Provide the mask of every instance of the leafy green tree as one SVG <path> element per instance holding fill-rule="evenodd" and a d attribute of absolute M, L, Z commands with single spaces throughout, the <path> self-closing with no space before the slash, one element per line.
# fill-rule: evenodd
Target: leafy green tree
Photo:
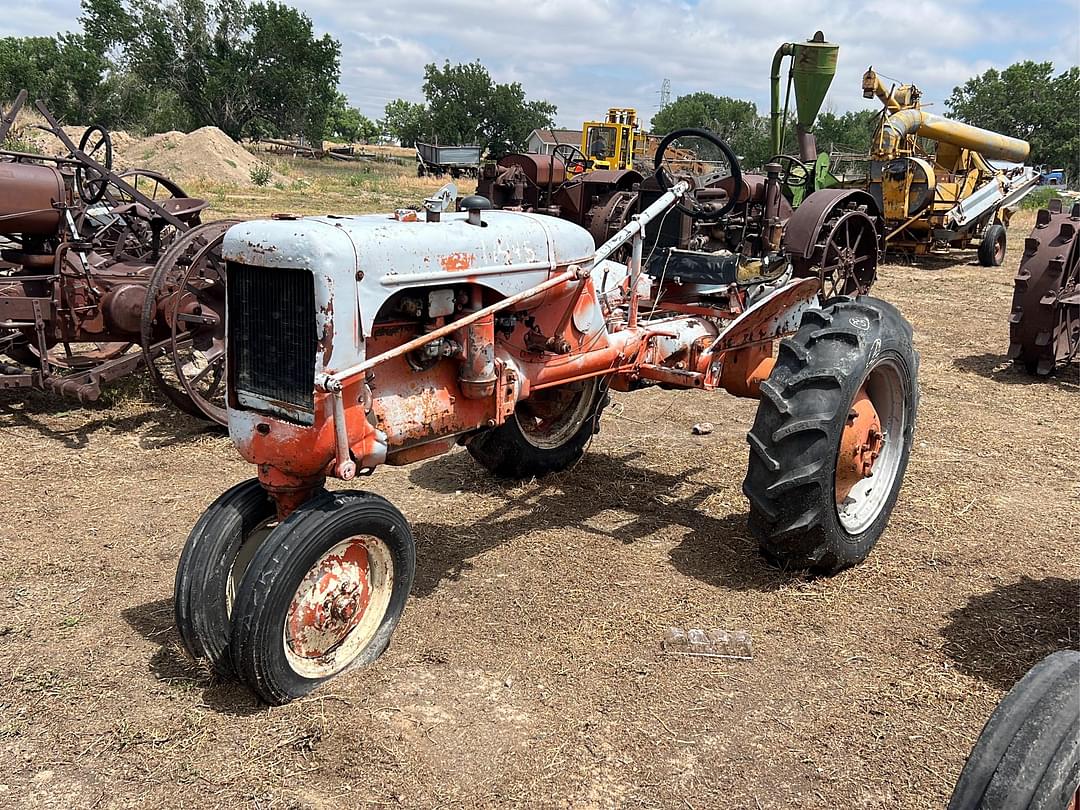
<path fill-rule="evenodd" d="M 327 138 L 344 140 L 348 142 L 363 142 L 368 143 L 378 139 L 380 132 L 379 126 L 361 113 L 358 109 L 349 106 L 347 98 L 343 94 L 338 93 L 328 116 L 326 134 Z"/>
<path fill-rule="evenodd" d="M 651 128 L 655 134 L 662 135 L 677 129 L 692 127 L 705 128 L 715 133 L 730 145 L 739 157 L 744 168 L 760 167 L 771 157 L 768 119 L 758 115 L 756 105 L 748 101 L 719 96 L 706 92 L 695 92 L 678 98 L 664 107 L 652 117 Z"/>
<path fill-rule="evenodd" d="M 388 136 L 399 141 L 402 146 L 409 147 L 415 146 L 416 142 L 431 136 L 427 108 L 422 104 L 407 101 L 403 99 L 397 99 L 388 103 L 384 109 L 383 128 Z"/>
<path fill-rule="evenodd" d="M 862 154 L 867 154 L 870 148 L 873 132 L 880 118 L 880 113 L 873 110 L 849 111 L 838 116 L 830 111 L 820 113 L 813 128 L 819 151 L 837 151 Z"/>
<path fill-rule="evenodd" d="M 75 34 L 65 34 L 55 37 L 0 38 L 0 98 L 13 99 L 23 87 L 27 89 L 30 101 L 40 98 L 45 100 L 54 114 L 70 123 L 102 118 L 104 103 L 103 78 L 109 64 L 101 50 L 87 37 Z"/>
<path fill-rule="evenodd" d="M 1080 177 L 1080 67 L 1072 66 L 1055 77 L 1052 62 L 1023 61 L 1001 70 L 991 69 L 955 88 L 946 103 L 951 116 L 961 121 L 1028 141 L 1031 146 L 1030 162 L 1065 167 L 1072 178 Z"/>
<path fill-rule="evenodd" d="M 265 0 L 248 5 L 244 0 L 85 0 L 81 22 L 88 38 L 115 55 L 116 72 L 130 74 L 145 90 L 141 94 L 128 87 L 132 106 L 142 105 L 144 115 L 156 110 L 159 117 L 186 118 L 190 126 L 215 125 L 234 138 L 263 134 L 283 136 L 302 134 L 312 141 L 321 141 L 336 93 L 339 76 L 340 44 L 328 35 L 316 37 L 309 17 L 273 0 Z"/>
<path fill-rule="evenodd" d="M 448 61 L 441 67 L 433 63 L 425 66 L 423 89 L 427 103 L 423 105 L 398 99 L 385 106 L 384 124 L 388 132 L 407 146 L 427 137 L 448 144 L 477 144 L 492 157 L 498 157 L 510 151 L 523 149 L 533 129 L 553 126 L 556 106 L 541 100 L 528 100 L 520 83 L 497 84 L 480 61 L 452 66 Z"/>

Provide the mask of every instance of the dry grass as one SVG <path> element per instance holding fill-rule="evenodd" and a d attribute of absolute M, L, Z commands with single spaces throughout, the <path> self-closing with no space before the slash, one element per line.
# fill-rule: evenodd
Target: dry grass
<path fill-rule="evenodd" d="M 1077 373 L 1035 382 L 1003 363 L 1012 272 L 959 262 L 885 267 L 877 294 L 898 303 L 914 324 L 922 361 L 922 409 L 906 485 L 886 536 L 865 564 L 829 580 L 810 580 L 767 568 L 746 531 L 741 483 L 754 404 L 720 395 L 655 391 L 618 397 L 587 457 L 574 472 L 510 488 L 493 481 L 462 452 L 407 468 L 387 468 L 363 484 L 390 497 L 409 516 L 420 544 L 415 590 L 393 646 L 377 664 L 293 705 L 267 710 L 237 684 L 216 681 L 181 655 L 171 616 L 172 575 L 186 532 L 219 491 L 251 474 L 225 438 L 131 390 L 109 407 L 81 409 L 54 398 L 0 393 L 0 450 L 5 458 L 0 538 L 0 795 L 14 807 L 212 807 L 307 808 L 372 807 L 941 808 L 985 717 L 1009 685 L 1046 652 L 1078 643 Z M 701 661 L 660 655 L 659 640 L 668 625 L 751 629 L 757 658 L 750 662 Z M 349 191 L 335 180 L 313 180 L 313 191 L 240 198 L 222 191 L 229 213 L 289 209 L 349 210 Z M 1027 223 L 1017 220 L 1007 267 L 1015 267 Z M 710 436 L 690 436 L 690 426 L 706 417 L 718 427 Z M 359 191 L 355 211 L 373 202 Z"/>
<path fill-rule="evenodd" d="M 418 178 L 415 173 L 396 164 L 372 161 L 351 163 L 265 156 L 268 166 L 286 179 L 266 186 L 223 184 L 202 180 L 184 184 L 188 194 L 210 200 L 213 216 L 249 218 L 283 212 L 311 215 L 330 213 L 367 213 L 417 205 L 444 185 L 450 179 Z M 475 188 L 475 180 L 456 180 L 460 195 L 471 193 Z"/>

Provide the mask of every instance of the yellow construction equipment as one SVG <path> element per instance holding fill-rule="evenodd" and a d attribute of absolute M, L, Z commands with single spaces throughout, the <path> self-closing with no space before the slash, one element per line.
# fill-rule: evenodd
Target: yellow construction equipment
<path fill-rule="evenodd" d="M 1027 142 L 922 111 L 919 88 L 907 83 L 887 89 L 871 67 L 863 76 L 862 86 L 864 98 L 877 97 L 885 107 L 871 146 L 869 190 L 881 206 L 886 223 L 887 246 L 920 254 L 977 246 L 982 265 L 999 265 L 1004 258 L 1007 220 L 1020 199 L 1036 187 L 1040 175 L 1022 164 L 1030 152 Z M 995 159 L 1010 165 L 994 166 Z"/>
<path fill-rule="evenodd" d="M 591 162 L 590 170 L 620 170 L 633 168 L 635 154 L 642 136 L 638 122 L 636 108 L 610 108 L 604 121 L 587 121 L 582 125 L 581 152 Z"/>

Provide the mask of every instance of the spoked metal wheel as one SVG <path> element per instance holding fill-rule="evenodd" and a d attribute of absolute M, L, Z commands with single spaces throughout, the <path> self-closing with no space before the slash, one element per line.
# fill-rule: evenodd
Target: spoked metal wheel
<path fill-rule="evenodd" d="M 162 224 L 155 244 L 152 223 L 130 207 L 138 202 L 127 190 L 105 182 L 97 204 L 86 210 L 83 231 L 91 231 L 99 253 L 108 254 L 118 261 L 156 262 L 155 249 L 160 252 L 166 250 L 177 234 L 174 225 Z M 193 207 L 202 201 L 192 200 L 181 186 L 165 176 L 151 170 L 135 169 L 121 173 L 119 177 L 141 194 L 169 210 L 180 210 L 178 201 L 190 199 Z M 198 210 L 182 217 L 193 225 L 199 224 Z"/>
<path fill-rule="evenodd" d="M 220 248 L 226 232 L 236 219 L 205 224 L 192 229 L 177 239 L 156 267 L 149 286 L 143 313 L 143 349 L 151 377 L 159 389 L 183 411 L 223 424 L 228 420 L 225 405 L 225 264 L 221 257 Z"/>
<path fill-rule="evenodd" d="M 110 133 L 101 125 L 94 125 L 85 130 L 80 140 L 79 150 L 109 171 L 113 169 L 113 147 Z M 107 179 L 94 168 L 81 164 L 75 172 L 76 188 L 80 198 L 87 205 L 93 205 L 100 200 L 107 186 Z"/>
<path fill-rule="evenodd" d="M 857 393 L 841 436 L 836 466 L 835 491 L 838 517 L 843 528 L 851 535 L 859 535 L 880 516 L 893 492 L 903 456 L 902 441 L 890 441 L 890 437 L 903 437 L 907 426 L 905 403 L 908 399 L 906 374 L 894 360 L 885 360 L 873 367 Z"/>
<path fill-rule="evenodd" d="M 236 673 L 268 703 L 280 704 L 301 696 L 333 676 L 374 662 L 387 647 L 405 605 L 415 571 L 415 543 L 405 518 L 385 499 L 367 492 L 322 492 L 293 511 L 258 548 L 241 581 L 233 608 L 230 647 Z"/>
<path fill-rule="evenodd" d="M 514 416 L 526 441 L 535 447 L 542 449 L 552 449 L 562 446 L 577 432 L 588 417 L 596 396 L 598 380 L 593 379 L 577 383 L 541 390 L 519 404 Z"/>
<path fill-rule="evenodd" d="M 876 229 L 868 216 L 860 211 L 848 211 L 826 223 L 827 235 L 821 247 L 817 262 L 822 286 L 822 296 L 827 299 L 840 295 L 855 295 L 867 292 L 875 279 L 878 254 Z"/>
<path fill-rule="evenodd" d="M 1038 212 L 1035 226 L 1025 244 L 1025 252 L 1014 280 L 1014 293 L 1010 318 L 1010 342 L 1008 357 L 1024 366 L 1028 372 L 1044 376 L 1050 375 L 1059 364 L 1071 362 L 1080 355 L 1080 203 L 1075 204 L 1069 212 L 1063 211 L 1060 200 L 1051 200 L 1047 208 Z"/>

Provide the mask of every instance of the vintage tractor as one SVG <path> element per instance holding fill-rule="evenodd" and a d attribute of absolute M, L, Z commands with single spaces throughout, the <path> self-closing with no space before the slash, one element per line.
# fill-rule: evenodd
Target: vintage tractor
<path fill-rule="evenodd" d="M 769 560 L 780 566 L 830 574 L 864 559 L 881 536 L 896 500 L 911 448 L 918 399 L 916 358 L 909 325 L 892 305 L 866 296 L 822 298 L 820 276 L 799 277 L 783 256 L 687 253 L 680 272 L 650 273 L 645 248 L 674 213 L 714 224 L 725 197 L 707 185 L 668 177 L 647 203 L 597 249 L 592 233 L 571 221 L 530 212 L 488 209 L 474 196 L 455 214 L 432 202 L 425 213 L 277 218 L 234 225 L 225 233 L 228 406 L 229 435 L 258 475 L 223 493 L 196 523 L 181 555 L 175 585 L 175 616 L 185 648 L 223 673 L 234 673 L 271 704 L 292 700 L 339 673 L 373 662 L 387 646 L 405 604 L 415 568 L 414 540 L 405 517 L 384 498 L 367 492 L 324 489 L 327 477 L 351 480 L 384 464 L 408 464 L 464 445 L 475 461 L 501 478 L 524 479 L 570 469 L 585 453 L 611 392 L 655 387 L 727 392 L 761 400 L 749 435 L 749 465 L 743 488 L 749 502 L 749 525 Z"/>
<path fill-rule="evenodd" d="M 1034 228 L 1026 240 L 1020 266 L 1014 280 L 1014 292 L 1010 317 L 1010 342 L 1007 356 L 1033 374 L 1048 376 L 1060 365 L 1066 365 L 1080 357 L 1080 203 L 1074 203 L 1069 211 L 1063 210 L 1061 199 L 1051 199 L 1047 208 L 1038 211 Z"/>
<path fill-rule="evenodd" d="M 88 128 L 77 146 L 39 100 L 36 107 L 49 124 L 42 127 L 67 148 L 67 157 L 51 157 L 0 149 L 0 388 L 39 388 L 91 402 L 99 397 L 101 384 L 131 373 L 146 362 L 153 381 L 172 402 L 187 412 L 224 423 L 224 266 L 215 253 L 230 222 L 200 223 L 207 202 L 189 196 L 171 180 L 147 169 L 113 173 L 110 134 L 98 125 Z M 1 144 L 26 97 L 25 90 L 0 122 Z"/>
<path fill-rule="evenodd" d="M 616 234 L 679 179 L 693 188 L 693 205 L 679 203 L 645 230 L 646 271 L 653 277 L 690 283 L 697 277 L 715 285 L 722 264 L 725 283 L 732 283 L 737 275 L 771 281 L 792 270 L 799 276 L 818 278 L 825 296 L 867 293 L 875 280 L 882 244 L 882 223 L 876 201 L 864 190 L 831 188 L 808 192 L 796 210 L 791 203 L 791 188 L 803 190 L 802 179 L 780 155 L 764 167 L 764 173 L 744 173 L 731 147 L 707 130 L 688 128 L 670 132 L 659 142 L 654 159 L 654 174 L 647 178 L 632 170 L 597 170 L 564 180 L 565 165 L 560 155 L 509 154 L 482 169 L 477 193 L 499 209 L 539 213 L 559 217 L 588 228 L 598 246 Z M 667 301 L 673 305 L 674 289 L 667 288 Z M 690 162 L 683 155 L 694 154 Z"/>

